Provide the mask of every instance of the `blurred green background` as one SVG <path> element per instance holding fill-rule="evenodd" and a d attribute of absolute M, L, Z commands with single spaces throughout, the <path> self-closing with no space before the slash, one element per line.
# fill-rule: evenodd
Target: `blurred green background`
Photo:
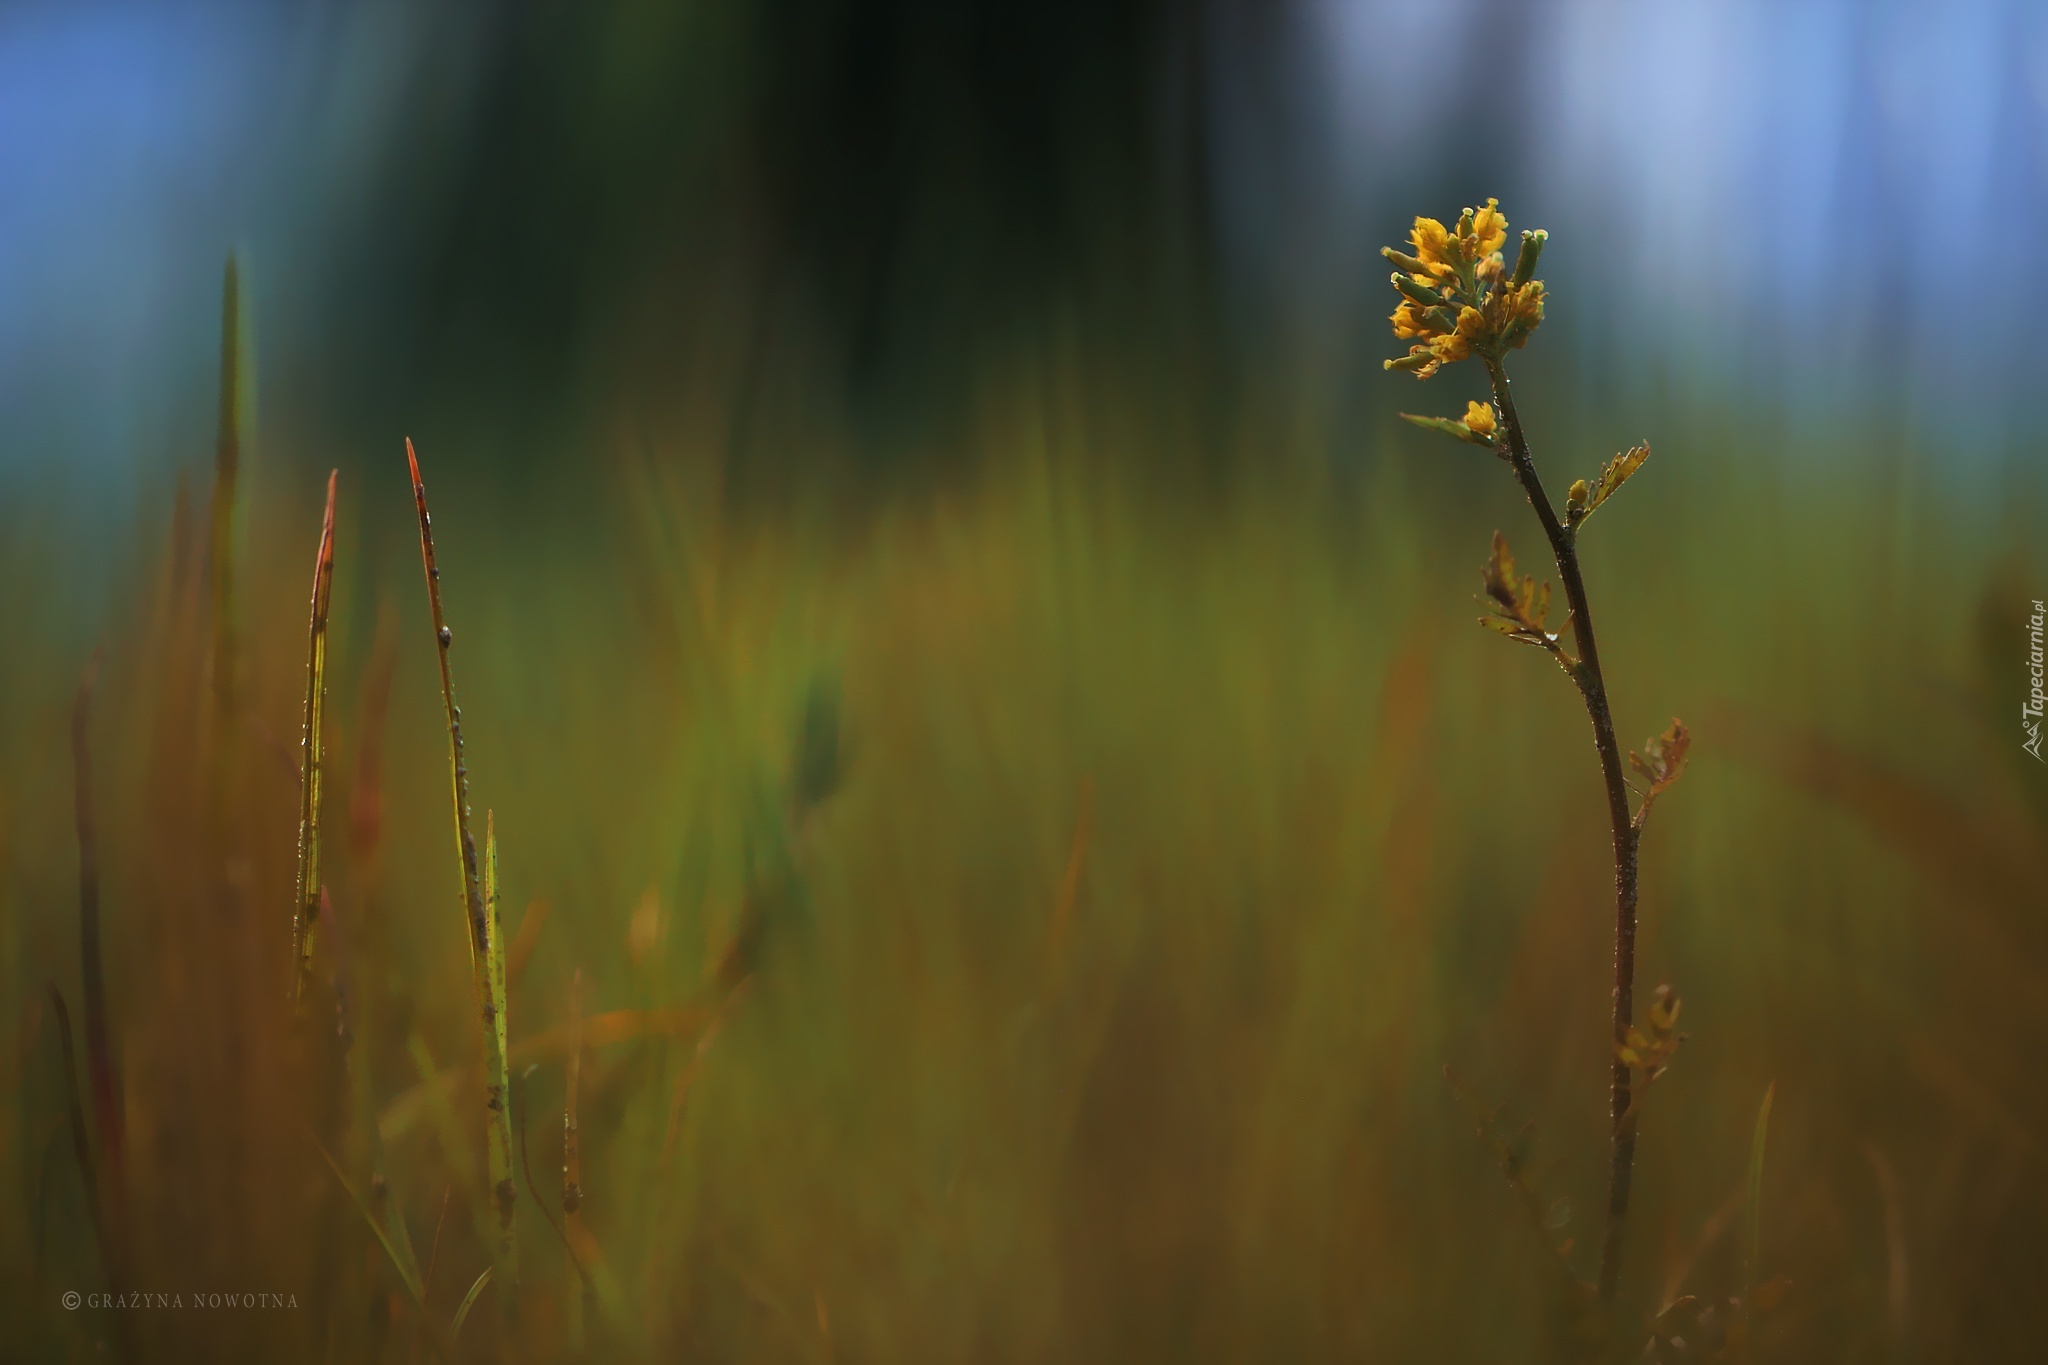
<path fill-rule="evenodd" d="M 1504 468 L 1393 416 L 1461 412 L 1480 375 L 1392 376 L 1381 244 L 1495 194 L 1516 227 L 1549 228 L 1550 319 L 1510 369 L 1551 493 L 1646 436 L 1655 454 L 1582 543 L 1624 743 L 1687 719 L 1695 760 L 1646 835 L 1640 987 L 1674 983 L 1691 1037 L 1646 1103 L 1620 1320 L 1742 1288 L 1737 1224 L 1758 1102 L 1776 1084 L 1761 1208 L 1763 1269 L 1793 1282 L 1756 1359 L 1992 1362 L 2036 1356 L 2048 1106 L 2034 1044 L 2048 1018 L 2048 773 L 2022 751 L 2031 610 L 2048 589 L 2033 330 L 2048 159 L 2048 27 L 2025 5 L 1171 4 L 932 6 L 897 0 L 587 4 L 15 5 L 0 23 L 0 909 L 0 1272 L 12 1359 L 429 1359 L 434 1342 L 334 1170 L 404 1223 L 441 1332 L 486 1263 L 481 1065 L 448 810 L 447 749 L 400 438 L 416 440 L 432 501 L 475 799 L 501 831 L 519 1108 L 545 1220 L 522 1176 L 518 1320 L 488 1290 L 449 1351 L 463 1360 L 1542 1360 L 1554 1356 L 1548 1261 L 1451 1086 L 1538 1123 L 1535 1171 L 1590 1275 L 1604 1181 L 1610 870 L 1597 770 L 1577 698 L 1546 661 L 1473 627 L 1477 573 L 1496 527 L 1537 567 L 1539 534 Z M 334 918 L 311 1024 L 291 1025 L 287 989 L 308 586 L 327 469 L 339 467 L 325 868 Z M 71 718 L 81 670 L 105 646 L 88 720 L 116 1112 L 111 1126 L 87 1085 Z M 213 535 L 222 261 L 241 263 L 241 473 L 225 540 Z M 571 1012 L 581 1013 L 582 1206 L 557 1235 Z M 51 984 L 68 1000 L 106 1235 L 75 1157 Z M 63 1308 L 62 1293 L 182 1293 L 181 1308 Z M 256 1292 L 292 1307 L 197 1308 L 196 1294 Z"/>

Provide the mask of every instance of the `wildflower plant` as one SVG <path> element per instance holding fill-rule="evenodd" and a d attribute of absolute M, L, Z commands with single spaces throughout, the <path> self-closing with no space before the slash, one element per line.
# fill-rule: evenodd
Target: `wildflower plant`
<path fill-rule="evenodd" d="M 1594 733 L 1610 816 L 1615 894 L 1608 1197 L 1597 1283 L 1572 1285 L 1607 1311 L 1618 1285 L 1641 1095 L 1664 1072 L 1683 1036 L 1675 1031 L 1680 1001 L 1661 985 L 1647 1018 L 1638 1025 L 1634 1013 L 1639 842 L 1652 804 L 1682 775 L 1690 742 L 1686 727 L 1678 720 L 1623 763 L 1576 545 L 1581 526 L 1647 462 L 1647 443 L 1616 456 L 1592 479 L 1572 482 L 1560 518 L 1538 475 L 1504 367 L 1508 353 L 1525 345 L 1544 319 L 1547 293 L 1535 272 L 1548 238 L 1543 231 L 1523 231 L 1512 270 L 1506 265 L 1507 221 L 1492 198 L 1481 209 L 1466 208 L 1451 226 L 1426 216 L 1415 219 L 1409 249 L 1384 248 L 1400 300 L 1391 317 L 1394 335 L 1411 343 L 1407 355 L 1386 361 L 1385 368 L 1429 379 L 1447 365 L 1475 358 L 1487 373 L 1490 402 L 1469 401 L 1461 419 L 1401 414 L 1416 425 L 1486 448 L 1509 466 L 1543 529 L 1565 598 L 1567 617 L 1555 631 L 1550 626 L 1551 587 L 1520 571 L 1504 535 L 1496 530 L 1482 575 L 1483 626 L 1545 651 L 1577 686 Z M 1502 1163 L 1512 1183 L 1520 1181 L 1527 1154 L 1511 1142 Z M 1597 1354 L 1603 1329 L 1579 1334 Z M 1572 1245 L 1553 1241 L 1561 1262 Z"/>

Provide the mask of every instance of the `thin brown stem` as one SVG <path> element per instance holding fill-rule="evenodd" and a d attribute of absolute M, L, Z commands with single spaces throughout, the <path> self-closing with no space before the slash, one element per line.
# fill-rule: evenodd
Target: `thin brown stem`
<path fill-rule="evenodd" d="M 103 1272 L 110 1287 L 118 1293 L 129 1287 L 124 1258 L 109 1228 L 90 1147 L 85 1118 L 76 1079 L 76 1062 L 68 1008 L 53 982 L 46 989 L 54 1012 L 63 1063 L 69 1128 L 95 1238 L 101 1254 Z M 133 1344 L 124 1315 L 116 1314 L 115 1327 L 118 1359 L 133 1360 Z"/>
<path fill-rule="evenodd" d="M 1557 518 L 1535 468 L 1502 362 L 1490 357 L 1485 362 L 1505 432 L 1509 462 L 1544 530 L 1569 604 L 1579 661 L 1570 671 L 1584 699 L 1601 765 L 1610 816 L 1616 895 L 1612 1033 L 1614 1044 L 1623 1042 L 1632 1019 L 1637 919 L 1637 831 L 1632 821 L 1626 779 L 1598 655 L 1589 605 L 1573 538 Z M 1612 1301 L 1618 1282 L 1622 1240 L 1629 1200 L 1636 1132 L 1629 1066 L 1613 1058 L 1610 1100 L 1611 1154 L 1607 1221 L 1601 1259 L 1599 1286 L 1602 1299 Z"/>

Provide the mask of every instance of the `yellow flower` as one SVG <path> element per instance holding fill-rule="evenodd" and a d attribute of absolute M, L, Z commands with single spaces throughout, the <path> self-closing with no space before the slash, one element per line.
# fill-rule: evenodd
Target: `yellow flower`
<path fill-rule="evenodd" d="M 1403 298 L 1390 318 L 1396 337 L 1412 342 L 1407 356 L 1386 364 L 1428 379 L 1442 366 L 1477 354 L 1494 360 L 1524 343 L 1543 318 L 1545 297 L 1542 282 L 1529 278 L 1546 235 L 1526 232 L 1514 276 L 1509 278 L 1503 255 L 1509 226 L 1495 199 L 1488 199 L 1482 209 L 1464 209 L 1452 227 L 1429 217 L 1416 217 L 1411 234 L 1413 256 L 1389 246 L 1382 253 L 1399 268 L 1391 281 Z"/>
<path fill-rule="evenodd" d="M 1494 433 L 1496 426 L 1496 418 L 1493 408 L 1489 405 L 1474 401 L 1468 401 L 1467 413 L 1464 419 L 1465 425 L 1475 433 L 1489 436 Z"/>
<path fill-rule="evenodd" d="M 1454 273 L 1450 235 L 1444 224 L 1432 218 L 1418 216 L 1414 221 L 1411 240 L 1416 250 L 1416 257 L 1429 267 L 1432 273 L 1440 277 Z"/>
<path fill-rule="evenodd" d="M 1504 216 L 1499 212 L 1497 199 L 1489 198 L 1485 207 L 1477 211 L 1473 218 L 1473 231 L 1476 242 L 1475 257 L 1482 258 L 1502 250 L 1505 243 L 1508 224 Z"/>
<path fill-rule="evenodd" d="M 1531 280 L 1519 286 L 1510 286 L 1500 291 L 1498 297 L 1502 316 L 1499 331 L 1503 344 L 1508 347 L 1519 347 L 1525 344 L 1529 336 L 1544 319 L 1545 288 L 1541 280 Z"/>

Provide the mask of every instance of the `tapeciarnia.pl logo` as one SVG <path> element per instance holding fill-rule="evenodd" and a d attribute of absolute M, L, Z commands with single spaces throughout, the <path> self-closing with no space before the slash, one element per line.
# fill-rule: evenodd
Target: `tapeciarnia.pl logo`
<path fill-rule="evenodd" d="M 2048 707 L 2048 695 L 2044 695 L 2044 622 L 2048 622 L 2048 604 L 2037 598 L 2032 604 L 2032 614 L 2029 621 L 2029 667 L 2031 679 L 2030 693 L 2023 707 L 2022 720 L 2026 735 L 2022 748 L 2038 761 L 2048 762 L 2042 754 L 2042 722 L 2044 707 Z"/>

